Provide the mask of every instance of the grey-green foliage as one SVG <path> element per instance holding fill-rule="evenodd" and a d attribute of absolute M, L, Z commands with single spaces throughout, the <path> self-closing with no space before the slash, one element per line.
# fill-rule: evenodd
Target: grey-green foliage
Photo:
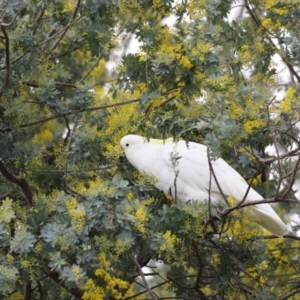
<path fill-rule="evenodd" d="M 227 215 L 225 202 L 209 205 L 208 201 L 181 203 L 157 190 L 153 176 L 138 173 L 121 154 L 119 139 L 130 132 L 147 137 L 191 141 L 208 145 L 211 160 L 221 156 L 266 198 L 279 202 L 274 206 L 286 223 L 290 221 L 290 213 L 299 214 L 298 203 L 294 197 L 293 184 L 299 177 L 299 51 L 299 3 L 290 1 L 244 1 L 241 5 L 235 1 L 206 0 L 180 1 L 165 0 L 109 1 L 14 0 L 0 2 L 0 158 L 0 299 L 138 299 L 144 295 L 151 296 L 139 274 L 139 267 L 152 266 L 151 274 L 145 275 L 158 297 L 194 299 L 298 299 L 299 239 L 295 234 L 299 229 L 299 223 L 293 223 L 291 234 L 281 240 L 264 232 L 251 221 L 247 210 L 237 209 Z M 132 35 L 140 44 L 139 52 L 133 53 L 127 47 Z M 264 150 L 271 144 L 280 157 L 276 159 Z M 240 13 L 238 18 L 227 20 L 234 6 Z M 180 158 L 174 153 L 172 159 L 175 171 Z M 166 20 L 169 14 L 176 18 L 172 26 Z M 152 265 L 156 260 L 162 260 L 164 268 Z M 289 69 L 290 78 L 284 78 L 283 68 Z M 280 56 L 282 64 L 276 65 L 274 56 Z M 117 65 L 113 70 L 109 69 L 111 60 Z M 116 62 L 117 50 L 124 50 Z M 279 100 L 279 89 L 284 99 Z"/>

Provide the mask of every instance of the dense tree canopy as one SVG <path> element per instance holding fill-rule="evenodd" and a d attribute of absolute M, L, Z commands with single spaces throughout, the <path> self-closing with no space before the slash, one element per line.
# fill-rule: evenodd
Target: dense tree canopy
<path fill-rule="evenodd" d="M 126 0 L 122 1 L 100 0 L 0 0 L 0 299 L 7 299 L 241 299 L 300 299 L 300 238 L 296 236 L 299 229 L 299 203 L 294 195 L 300 166 L 299 120 L 300 68 L 300 2 L 284 0 L 246 0 L 242 1 L 206 0 Z M 119 139 L 129 133 L 136 133 L 147 137 L 183 139 L 208 145 L 212 159 L 221 156 L 270 202 L 285 222 L 291 224 L 290 233 L 282 238 L 274 237 L 252 222 L 249 213 L 251 206 L 242 209 L 229 197 L 228 204 L 209 205 L 206 201 L 173 204 L 172 199 L 152 186 L 155 179 L 136 172 L 122 156 Z M 131 51 L 132 39 L 140 45 L 138 51 Z"/>

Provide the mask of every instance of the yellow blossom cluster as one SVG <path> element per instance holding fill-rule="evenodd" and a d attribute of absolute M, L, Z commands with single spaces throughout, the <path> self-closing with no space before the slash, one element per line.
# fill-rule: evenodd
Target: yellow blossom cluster
<path fill-rule="evenodd" d="M 179 111 L 180 110 L 183 116 L 190 119 L 195 118 L 197 118 L 199 115 L 200 109 L 204 108 L 203 107 L 203 103 L 198 103 L 196 99 L 199 97 L 195 97 L 195 99 L 190 99 L 192 100 L 187 106 L 185 102 L 180 102 L 176 103 L 176 106 Z M 167 114 L 164 115 L 167 116 Z M 199 95 L 200 97 L 200 92 Z"/>
<path fill-rule="evenodd" d="M 98 176 L 94 178 L 94 180 L 89 182 L 89 188 L 87 189 L 79 184 L 76 185 L 76 190 L 77 190 L 86 195 L 94 195 L 101 194 L 106 196 L 110 196 L 116 191 L 114 186 L 109 184 L 111 183 L 110 182 L 102 179 L 100 176 Z"/>
<path fill-rule="evenodd" d="M 273 19 L 269 18 L 265 18 L 262 22 L 262 26 L 265 28 L 270 30 L 271 29 L 279 29 L 283 26 L 282 25 L 279 20 L 274 21 Z"/>
<path fill-rule="evenodd" d="M 164 234 L 160 233 L 159 234 L 163 239 L 164 241 L 165 242 L 161 244 L 158 250 L 158 252 L 162 252 L 165 251 L 169 252 L 173 252 L 177 249 L 175 249 L 176 245 L 181 241 L 169 230 L 167 230 Z"/>
<path fill-rule="evenodd" d="M 244 110 L 241 106 L 237 105 L 233 100 L 230 104 L 230 117 L 234 120 L 239 120 L 244 114 Z"/>
<path fill-rule="evenodd" d="M 65 166 L 65 158 L 63 154 L 65 148 L 65 144 L 63 139 L 62 139 L 57 143 L 56 144 L 54 148 L 52 153 L 55 157 L 55 164 L 58 166 Z"/>
<path fill-rule="evenodd" d="M 141 203 L 138 199 L 125 206 L 126 211 L 130 213 L 131 217 L 131 221 L 133 222 L 134 228 L 137 231 L 144 233 L 146 229 L 145 227 L 147 223 L 152 216 L 147 209 L 148 206 L 156 200 L 153 198 L 149 198 Z"/>
<path fill-rule="evenodd" d="M 205 55 L 211 51 L 213 45 L 210 43 L 206 43 L 200 40 L 197 43 L 196 47 L 192 49 L 191 54 L 199 59 L 200 61 L 204 61 L 205 59 Z"/>
<path fill-rule="evenodd" d="M 287 8 L 273 8 L 270 10 L 279 15 L 286 15 L 289 11 L 289 9 Z"/>
<path fill-rule="evenodd" d="M 137 119 L 142 117 L 136 112 L 136 107 L 135 103 L 130 105 L 125 105 L 117 109 L 111 114 L 107 117 L 106 122 L 106 129 L 100 132 L 96 133 L 105 140 L 110 140 L 104 144 L 106 149 L 103 153 L 107 158 L 111 158 L 113 160 L 118 160 L 120 156 L 121 151 L 120 149 L 119 142 L 122 137 L 130 132 L 138 133 L 137 126 L 133 125 Z M 127 96 L 131 98 L 133 96 Z"/>
<path fill-rule="evenodd" d="M 8 300 L 22 300 L 24 299 L 24 295 L 23 295 L 19 292 L 14 292 L 16 293 L 12 293 L 8 298 L 5 299 Z"/>
<path fill-rule="evenodd" d="M 39 264 L 36 258 L 32 255 L 29 256 L 20 258 L 20 262 L 22 269 L 26 270 L 27 273 L 30 280 L 34 280 L 32 279 L 35 278 L 35 266 L 39 265 Z"/>
<path fill-rule="evenodd" d="M 266 9 L 270 9 L 272 7 L 276 4 L 277 0 L 264 0 L 262 1 L 264 4 Z"/>
<path fill-rule="evenodd" d="M 292 87 L 291 87 L 287 89 L 285 97 L 280 103 L 280 110 L 285 113 L 292 113 L 294 109 L 293 106 L 295 104 L 299 101 L 298 100 L 295 95 L 296 93 L 296 89 Z"/>
<path fill-rule="evenodd" d="M 214 89 L 220 90 L 224 90 L 228 91 L 229 87 L 233 85 L 234 84 L 234 80 L 233 77 L 228 74 L 225 74 L 216 78 L 206 78 L 204 81 L 208 86 Z"/>
<path fill-rule="evenodd" d="M 243 210 L 243 218 L 241 219 L 235 220 L 233 224 L 231 224 L 231 231 L 234 238 L 244 244 L 250 243 L 251 238 L 252 238 L 260 234 L 261 229 L 257 227 L 254 227 L 248 226 L 253 223 L 253 219 L 251 215 L 251 208 L 248 208 L 250 209 Z M 238 210 L 234 210 L 239 214 L 240 213 Z"/>
<path fill-rule="evenodd" d="M 265 121 L 260 119 L 256 119 L 254 120 L 248 120 L 244 122 L 244 130 L 249 134 L 250 134 L 256 129 L 264 127 L 267 125 Z"/>
<path fill-rule="evenodd" d="M 84 285 L 83 288 L 84 292 L 85 291 L 82 297 L 82 300 L 103 300 L 105 296 L 105 293 L 103 288 L 101 287 L 96 286 L 96 285 L 92 279 L 88 279 Z"/>
<path fill-rule="evenodd" d="M 130 201 L 133 199 L 134 195 L 135 194 L 131 191 L 133 190 L 129 190 L 126 196 L 126 198 Z"/>
<path fill-rule="evenodd" d="M 116 251 L 114 256 L 116 259 L 123 253 L 130 248 L 130 240 L 126 239 L 117 239 L 117 241 L 115 243 L 115 251 Z"/>
<path fill-rule="evenodd" d="M 189 59 L 185 56 L 182 56 L 180 60 L 179 64 L 188 69 L 190 69 L 194 66 L 193 65 Z"/>
<path fill-rule="evenodd" d="M 251 59 L 252 54 L 251 54 L 249 45 L 244 45 L 237 51 L 239 52 L 237 52 L 240 58 L 242 63 L 244 64 L 242 65 L 248 65 L 248 64 Z"/>
<path fill-rule="evenodd" d="M 256 52 L 260 53 L 264 52 L 264 44 L 260 42 L 258 42 L 255 46 L 255 48 Z"/>
<path fill-rule="evenodd" d="M 76 6 L 76 2 L 78 2 L 74 0 L 70 0 L 68 1 L 64 1 L 63 4 L 64 4 L 63 8 L 62 13 L 66 13 L 73 12 Z"/>
<path fill-rule="evenodd" d="M 35 246 L 34 248 L 36 253 L 40 253 L 42 249 L 42 245 L 41 241 L 38 241 Z"/>
<path fill-rule="evenodd" d="M 122 299 L 123 296 L 120 290 L 127 290 L 131 284 L 121 279 L 115 277 L 111 275 L 108 271 L 109 271 L 110 263 L 106 256 L 104 252 L 99 253 L 99 263 L 102 266 L 95 271 L 95 275 L 102 279 L 105 283 L 105 287 L 100 287 L 96 286 L 96 285 L 92 279 L 88 279 L 85 284 L 83 288 L 85 292 L 82 298 L 84 300 L 100 300 L 105 299 L 105 295 L 108 293 L 112 295 L 116 299 Z"/>
<path fill-rule="evenodd" d="M 54 139 L 54 135 L 52 131 L 53 129 L 54 121 L 47 121 L 49 122 L 45 122 L 40 128 L 39 132 L 35 135 L 34 139 L 33 139 L 35 143 L 42 144 L 46 144 L 44 143 L 50 142 Z"/>
<path fill-rule="evenodd" d="M 78 231 L 82 230 L 84 226 L 85 222 L 86 212 L 83 208 L 84 207 L 79 206 L 75 198 L 71 198 L 70 200 L 66 202 L 66 205 L 68 212 L 69 215 L 76 225 L 74 227 L 75 230 Z"/>
<path fill-rule="evenodd" d="M 6 259 L 9 264 L 12 264 L 14 262 L 14 258 L 10 253 L 6 255 Z"/>
<path fill-rule="evenodd" d="M 146 211 L 144 205 L 140 206 L 136 212 L 134 217 L 135 219 L 135 224 L 136 222 L 135 228 L 136 230 L 142 232 L 142 233 L 145 232 L 145 224 L 148 220 L 148 212 Z"/>
<path fill-rule="evenodd" d="M 236 200 L 233 196 L 229 196 L 228 195 L 227 200 L 230 205 L 231 206 L 235 205 L 237 201 Z"/>
<path fill-rule="evenodd" d="M 160 8 L 162 6 L 161 1 L 162 0 L 153 0 L 153 7 L 156 8 Z"/>
<path fill-rule="evenodd" d="M 134 11 L 141 12 L 143 11 L 143 9 L 138 0 L 128 0 L 124 1 L 119 1 L 119 7 L 120 13 L 125 13 Z"/>
<path fill-rule="evenodd" d="M 79 266 L 75 265 L 73 266 L 72 267 L 72 271 L 74 278 L 75 282 L 77 282 L 78 283 L 80 279 L 82 279 L 85 275 L 85 273 Z"/>
<path fill-rule="evenodd" d="M 178 61 L 178 64 L 188 69 L 192 68 L 194 66 L 193 65 L 187 56 L 182 54 L 183 51 L 182 46 L 180 43 L 174 43 L 173 38 L 174 40 L 174 37 L 172 31 L 173 30 L 168 27 L 164 27 L 166 28 L 162 28 L 160 35 L 156 38 L 160 43 L 159 48 L 156 54 L 157 58 L 159 59 L 159 58 L 163 60 L 165 64 L 171 64 L 174 58 Z"/>
<path fill-rule="evenodd" d="M 273 7 L 279 2 L 276 0 L 264 0 L 263 2 L 265 6 L 265 8 L 279 15 L 284 15 L 288 13 L 289 11 L 290 10 L 286 7 L 284 8 L 277 8 Z"/>

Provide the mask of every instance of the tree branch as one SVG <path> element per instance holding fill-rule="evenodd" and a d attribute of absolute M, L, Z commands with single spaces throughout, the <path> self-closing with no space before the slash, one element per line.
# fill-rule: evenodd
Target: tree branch
<path fill-rule="evenodd" d="M 152 299 L 157 300 L 158 300 L 157 296 L 154 293 L 148 283 L 144 275 L 140 265 L 135 255 L 134 254 L 133 258 L 138 270 L 139 275 L 140 275 L 145 286 L 147 290 L 152 298 Z"/>
<path fill-rule="evenodd" d="M 245 6 L 249 14 L 250 15 L 254 22 L 258 27 L 263 29 L 263 31 L 274 36 L 274 35 L 269 32 L 262 24 L 257 15 L 255 11 L 250 8 L 249 3 L 252 5 L 250 1 L 251 0 L 246 0 L 245 2 Z M 273 47 L 280 56 L 282 60 L 286 65 L 290 71 L 296 78 L 299 83 L 300 83 L 300 78 L 296 71 L 295 71 L 293 67 L 287 59 L 281 55 L 280 55 L 280 51 L 278 49 L 276 45 L 271 38 L 267 35 L 266 37 L 270 43 Z M 281 39 L 276 36 L 276 38 Z"/>
<path fill-rule="evenodd" d="M 140 102 L 140 99 L 134 99 L 128 101 L 111 104 L 95 107 L 70 111 L 65 113 L 58 114 L 47 118 L 32 122 L 28 123 L 24 123 L 18 126 L 18 128 L 23 128 L 43 123 L 52 120 L 66 116 L 67 116 L 84 112 L 100 110 L 115 107 L 131 104 Z M 13 128 L 9 127 L 5 127 L 7 128 L 0 128 L 0 132 L 9 132 L 13 130 Z"/>
<path fill-rule="evenodd" d="M 24 292 L 23 300 L 31 300 L 32 298 L 31 299 L 32 289 L 31 284 L 30 282 L 26 284 L 24 288 L 25 291 Z"/>
<path fill-rule="evenodd" d="M 80 299 L 81 299 L 83 295 L 83 291 L 81 289 L 77 288 L 68 288 L 59 278 L 59 273 L 55 271 L 53 271 L 49 273 L 48 274 L 50 278 L 61 286 L 69 292 L 74 296 Z"/>
<path fill-rule="evenodd" d="M 77 0 L 77 3 L 74 11 L 71 18 L 68 23 L 67 25 L 60 36 L 51 48 L 52 52 L 55 49 L 66 33 L 69 29 L 74 18 L 75 18 L 79 8 L 80 4 L 80 0 Z"/>
<path fill-rule="evenodd" d="M 72 48 L 72 46 L 71 48 L 72 44 L 70 44 L 69 48 L 65 51 L 56 55 L 50 57 L 49 60 L 53 60 L 61 57 L 71 53 L 79 49 L 78 47 Z"/>
<path fill-rule="evenodd" d="M 272 158 L 268 158 L 264 159 L 257 156 L 255 154 L 245 147 L 241 145 L 239 146 L 250 154 L 259 162 L 265 164 L 269 164 L 275 161 L 276 161 L 289 157 L 291 157 L 299 155 L 300 151 L 300 148 L 295 149 L 287 152 L 280 155 L 278 155 Z"/>
<path fill-rule="evenodd" d="M 16 201 L 16 197 L 11 194 L 12 193 L 7 192 L 7 193 L 0 195 L 0 200 L 3 199 L 5 199 L 7 197 L 12 199 Z"/>
<path fill-rule="evenodd" d="M 208 298 L 200 288 L 200 286 L 199 288 L 202 273 L 203 269 L 204 266 L 203 261 L 198 250 L 198 248 L 194 240 L 192 240 L 192 245 L 195 251 L 197 259 L 199 263 L 199 268 L 195 283 L 194 287 L 196 292 L 199 294 L 201 300 L 202 299 L 207 300 Z"/>
<path fill-rule="evenodd" d="M 40 300 L 44 300 L 44 298 L 42 286 L 40 282 L 41 281 L 37 281 L 37 285 L 39 294 Z"/>
<path fill-rule="evenodd" d="M 0 21 L 0 26 L 7 27 L 11 26 L 16 20 L 18 16 L 17 14 L 10 23 L 3 23 L 2 21 L 2 17 Z"/>
<path fill-rule="evenodd" d="M 17 176 L 10 172 L 8 170 L 5 166 L 2 159 L 0 157 L 0 171 L 3 176 L 8 180 L 18 185 L 21 189 L 24 195 L 25 199 L 27 203 L 30 207 L 33 206 L 33 195 L 30 187 L 28 183 L 25 178 L 21 177 L 22 176 Z"/>
<path fill-rule="evenodd" d="M 135 299 L 138 299 L 135 297 L 137 297 L 148 292 L 148 290 L 146 289 L 138 293 L 128 297 L 124 298 L 123 300 Z M 170 282 L 169 280 L 165 280 L 165 281 L 154 286 L 152 286 L 152 290 L 153 289 L 168 283 Z M 136 283 L 138 283 L 137 281 Z"/>
<path fill-rule="evenodd" d="M 98 64 L 102 57 L 101 58 L 101 54 L 97 59 L 96 61 L 90 68 L 87 72 L 80 80 L 80 82 L 83 82 L 89 75 Z"/>
<path fill-rule="evenodd" d="M 5 42 L 4 41 L 5 47 L 5 54 L 6 58 L 5 59 L 6 73 L 6 77 L 5 81 L 6 85 L 9 84 L 10 78 L 10 43 L 8 35 L 6 31 L 6 30 L 5 26 L 1 25 L 1 29 L 3 33 Z"/>
<path fill-rule="evenodd" d="M 43 8 L 39 13 L 35 20 L 36 27 L 33 29 L 32 34 L 34 36 L 36 34 L 37 30 L 41 23 L 42 18 L 45 12 L 45 11 Z"/>
<path fill-rule="evenodd" d="M 297 289 L 296 289 L 293 291 L 285 295 L 278 300 L 285 300 L 291 297 L 296 294 L 300 293 L 300 288 L 299 288 Z"/>
<path fill-rule="evenodd" d="M 266 199 L 254 201 L 250 201 L 246 203 L 244 203 L 240 205 L 239 203 L 236 205 L 223 210 L 220 214 L 220 216 L 224 216 L 237 209 L 240 209 L 244 207 L 260 204 L 269 203 L 289 202 L 300 204 L 300 201 L 292 199 L 285 199 L 273 198 L 271 199 Z"/>
<path fill-rule="evenodd" d="M 230 205 L 225 194 L 223 192 L 217 179 L 211 162 L 209 154 L 209 150 L 207 147 L 207 157 L 210 171 L 212 174 L 218 188 L 225 202 L 229 207 Z"/>
<path fill-rule="evenodd" d="M 299 170 L 300 160 L 300 152 L 298 155 L 298 158 L 295 166 L 293 171 L 290 173 L 292 173 L 291 175 L 290 182 L 286 190 L 281 197 L 281 199 L 284 199 L 289 193 L 292 189 L 295 182 L 296 176 L 297 171 Z"/>

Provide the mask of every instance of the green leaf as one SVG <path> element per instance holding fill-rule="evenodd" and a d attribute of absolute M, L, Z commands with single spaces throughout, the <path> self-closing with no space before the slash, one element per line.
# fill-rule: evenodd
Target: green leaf
<path fill-rule="evenodd" d="M 33 249 L 34 244 L 36 241 L 37 240 L 35 236 L 25 228 L 21 228 L 16 230 L 15 235 L 11 241 L 10 246 L 11 244 L 11 250 L 19 253 L 26 252 L 28 252 L 32 247 Z"/>
<path fill-rule="evenodd" d="M 13 219 L 15 218 L 15 213 L 13 209 L 13 200 L 8 198 L 5 198 L 3 201 L 1 206 L 0 207 L 0 222 L 3 222 L 8 223 Z"/>

